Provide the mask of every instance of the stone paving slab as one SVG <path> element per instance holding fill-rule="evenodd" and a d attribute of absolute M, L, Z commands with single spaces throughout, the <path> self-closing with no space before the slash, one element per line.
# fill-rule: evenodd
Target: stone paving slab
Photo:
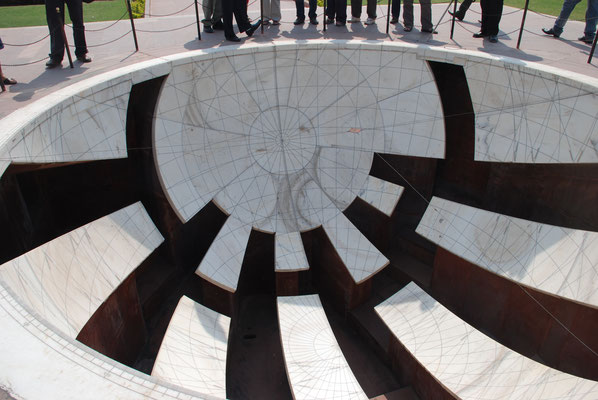
<path fill-rule="evenodd" d="M 87 23 L 86 36 L 93 62 L 88 64 L 75 63 L 74 69 L 69 68 L 65 57 L 62 68 L 46 70 L 44 66 L 49 48 L 48 30 L 46 26 L 36 27 L 0 29 L 0 36 L 7 46 L 0 53 L 0 61 L 5 75 L 17 79 L 19 84 L 7 87 L 8 91 L 0 94 L 0 118 L 30 102 L 67 85 L 100 73 L 137 62 L 176 53 L 204 48 L 235 45 L 224 40 L 221 30 L 211 34 L 203 33 L 199 42 L 193 3 L 188 0 L 167 1 L 163 0 L 150 0 L 149 6 L 155 15 L 172 13 L 187 7 L 177 15 L 165 17 L 151 17 L 135 20 L 140 51 L 135 53 L 130 21 Z M 320 25 L 293 26 L 296 12 L 293 1 L 283 0 L 281 5 L 283 18 L 280 26 L 265 27 L 263 35 L 259 29 L 251 38 L 240 35 L 244 43 L 258 42 L 264 43 L 282 40 L 301 41 L 312 39 L 349 39 L 377 41 L 396 41 L 455 49 L 464 49 L 484 52 L 548 65 L 598 78 L 598 56 L 591 65 L 586 63 L 591 46 L 575 40 L 583 33 L 583 22 L 569 21 L 560 40 L 541 34 L 541 28 L 553 26 L 554 17 L 531 12 L 527 16 L 526 26 L 520 50 L 515 49 L 523 11 L 505 6 L 500 30 L 499 43 L 493 44 L 485 40 L 471 38 L 473 33 L 479 30 L 480 7 L 478 2 L 473 4 L 465 20 L 455 25 L 454 38 L 450 39 L 450 20 L 446 14 L 440 23 L 437 36 L 419 32 L 419 6 L 415 6 L 415 28 L 411 33 L 404 32 L 401 25 L 390 25 L 390 33 L 386 35 L 386 18 L 387 6 L 379 6 L 377 24 L 368 26 L 363 24 L 366 18 L 365 7 L 362 13 L 362 23 L 348 24 L 344 27 L 329 26 L 323 31 L 322 8 L 318 8 Z M 433 21 L 438 22 L 449 4 L 434 4 L 433 9 Z M 259 18 L 259 1 L 251 0 L 249 8 L 250 18 Z M 28 46 L 11 46 L 15 44 L 29 43 L 39 40 L 39 42 Z M 70 39 L 72 34 L 67 26 L 67 34 Z"/>

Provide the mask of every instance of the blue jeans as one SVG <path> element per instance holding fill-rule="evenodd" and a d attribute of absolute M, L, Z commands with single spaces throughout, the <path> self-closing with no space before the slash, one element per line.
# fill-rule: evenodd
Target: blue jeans
<path fill-rule="evenodd" d="M 588 0 L 588 5 L 585 16 L 586 22 L 584 33 L 585 37 L 593 38 L 595 34 L 598 20 L 598 0 Z M 576 5 L 583 0 L 565 0 L 558 18 L 556 20 L 553 29 L 556 34 L 559 35 L 563 32 L 563 29 L 569 17 Z"/>

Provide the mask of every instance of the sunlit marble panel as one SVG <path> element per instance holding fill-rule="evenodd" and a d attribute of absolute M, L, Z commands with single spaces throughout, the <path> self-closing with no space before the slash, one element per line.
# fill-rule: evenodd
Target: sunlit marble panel
<path fill-rule="evenodd" d="M 154 225 L 141 203 L 136 203 L 116 212 L 92 222 L 40 246 L 0 266 L 0 282 L 16 293 L 21 302 L 29 307 L 71 338 L 75 338 L 95 311 L 127 276 L 150 254 L 162 243 L 163 238 Z"/>
<path fill-rule="evenodd" d="M 360 283 L 374 275 L 387 265 L 389 261 L 379 250 L 375 248 L 364 235 L 341 213 L 337 217 L 326 222 L 323 227 L 337 252 L 356 283 Z"/>
<path fill-rule="evenodd" d="M 297 271 L 310 269 L 307 259 L 300 234 L 297 231 L 292 233 L 284 234 L 276 234 L 275 239 L 275 271 Z"/>
<path fill-rule="evenodd" d="M 151 375 L 187 389 L 211 395 L 221 399 L 226 398 L 226 365 L 227 347 L 230 324 L 230 318 L 213 311 L 195 302 L 184 295 L 180 300 L 168 326 L 155 362 Z"/>
<path fill-rule="evenodd" d="M 285 363 L 293 396 L 295 400 L 336 399 L 368 399 L 362 390 L 345 359 L 342 352 L 337 343 L 324 311 L 318 295 L 307 295 L 303 296 L 278 297 L 278 311 L 280 331 L 284 354 Z"/>
<path fill-rule="evenodd" d="M 364 189 L 359 193 L 359 197 L 388 216 L 390 216 L 394 210 L 402 194 L 404 189 L 403 187 L 380 179 L 372 176 L 368 176 Z"/>
<path fill-rule="evenodd" d="M 587 380 L 555 370 L 523 356 L 493 340 L 461 320 L 412 282 L 388 299 L 374 308 L 394 335 L 419 362 L 441 383 L 461 399 L 520 399 L 524 400 L 537 399 L 589 399 L 598 397 L 598 382 Z"/>
<path fill-rule="evenodd" d="M 588 304 L 598 305 L 598 233 L 559 227 L 502 215 L 434 197 L 430 203 L 416 231 L 426 238 L 453 253 L 479 266 L 510 279 L 547 292 Z"/>
<path fill-rule="evenodd" d="M 207 253 L 202 260 L 195 273 L 213 283 L 231 292 L 235 292 L 237 287 L 238 281 L 247 244 L 251 231 L 251 226 L 247 225 L 233 217 L 229 217 L 210 246 Z"/>
<path fill-rule="evenodd" d="M 470 60 L 464 66 L 475 112 L 476 136 L 475 159 L 483 161 L 515 162 L 522 163 L 598 163 L 598 84 L 593 79 L 576 80 L 526 66 L 497 60 L 482 62 Z"/>
<path fill-rule="evenodd" d="M 439 95 L 429 65 L 414 53 L 400 48 L 317 42 L 304 45 L 279 45 L 266 49 L 245 48 L 234 53 L 211 53 L 187 61 L 177 60 L 163 88 L 157 107 L 154 142 L 159 174 L 170 201 L 182 220 L 187 221 L 210 201 L 215 200 L 229 214 L 259 230 L 270 232 L 287 233 L 313 229 L 343 211 L 365 188 L 374 152 L 440 158 L 444 157 L 444 124 Z"/>

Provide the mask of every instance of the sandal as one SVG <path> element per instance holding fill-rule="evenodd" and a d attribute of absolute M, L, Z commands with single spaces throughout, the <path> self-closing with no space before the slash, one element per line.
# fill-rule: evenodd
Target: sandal
<path fill-rule="evenodd" d="M 3 81 L 4 85 L 13 85 L 17 83 L 17 81 L 15 79 L 3 77 Z"/>

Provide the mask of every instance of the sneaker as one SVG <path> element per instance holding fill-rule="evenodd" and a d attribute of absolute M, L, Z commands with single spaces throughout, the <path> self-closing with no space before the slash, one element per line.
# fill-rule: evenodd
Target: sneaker
<path fill-rule="evenodd" d="M 398 17 L 392 17 L 391 21 L 390 19 L 390 24 L 397 24 L 398 22 Z"/>
<path fill-rule="evenodd" d="M 351 23 L 357 23 L 361 22 L 360 18 L 358 17 L 354 17 L 354 16 L 348 21 Z"/>
<path fill-rule="evenodd" d="M 374 18 L 372 18 L 368 17 L 365 23 L 365 25 L 372 25 L 376 23 L 376 19 Z"/>
<path fill-rule="evenodd" d="M 464 19 L 464 15 L 463 15 L 458 11 L 455 13 L 451 12 L 453 11 L 448 11 L 448 13 L 452 16 L 453 16 L 460 21 L 462 21 Z"/>
<path fill-rule="evenodd" d="M 51 58 L 45 63 L 46 68 L 51 69 L 61 65 L 62 61 L 63 60 L 60 60 Z"/>
<path fill-rule="evenodd" d="M 557 34 L 554 29 L 554 28 L 547 29 L 543 28 L 542 31 L 544 33 L 548 35 L 551 35 L 555 37 L 556 38 L 560 37 L 560 33 Z"/>
<path fill-rule="evenodd" d="M 305 18 L 303 18 L 297 17 L 295 21 L 292 23 L 295 25 L 301 25 L 305 22 Z"/>
<path fill-rule="evenodd" d="M 269 26 L 271 23 L 269 19 L 265 19 L 265 17 L 262 22 L 262 25 L 265 26 Z"/>
<path fill-rule="evenodd" d="M 421 29 L 421 32 L 425 33 L 438 34 L 438 32 L 432 28 L 428 29 Z"/>
<path fill-rule="evenodd" d="M 314 18 L 310 18 L 310 24 L 314 25 L 318 25 L 319 23 L 316 17 L 312 17 Z"/>
<path fill-rule="evenodd" d="M 347 25 L 346 24 L 346 22 L 345 21 L 341 21 L 337 19 L 337 20 L 335 24 L 335 25 L 339 27 Z"/>
<path fill-rule="evenodd" d="M 595 37 L 591 37 L 585 34 L 577 39 L 587 44 L 593 44 L 594 38 Z"/>
<path fill-rule="evenodd" d="M 272 20 L 271 25 L 276 26 L 281 24 L 279 20 Z"/>

